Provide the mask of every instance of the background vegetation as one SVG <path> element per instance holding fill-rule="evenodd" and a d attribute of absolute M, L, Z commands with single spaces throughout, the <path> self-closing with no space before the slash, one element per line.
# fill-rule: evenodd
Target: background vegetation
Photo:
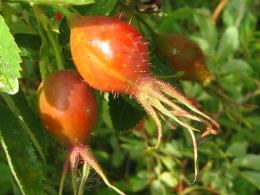
<path fill-rule="evenodd" d="M 221 125 L 221 134 L 214 136 L 209 136 L 201 140 L 198 134 L 200 174 L 197 180 L 193 185 L 193 154 L 191 140 L 182 128 L 177 126 L 173 131 L 165 123 L 163 143 L 157 152 L 146 152 L 146 148 L 156 142 L 156 127 L 149 117 L 147 117 L 141 107 L 125 96 L 116 97 L 96 92 L 99 104 L 99 114 L 98 125 L 94 131 L 89 145 L 106 173 L 113 183 L 128 194 L 151 194 L 155 195 L 174 194 L 243 194 L 248 195 L 260 193 L 260 110 L 258 106 L 260 101 L 260 39 L 259 0 L 194 0 L 127 0 L 123 1 L 109 0 L 0 0 L 0 139 L 1 143 L 0 154 L 0 194 L 57 194 L 65 152 L 65 148 L 45 133 L 37 113 L 37 88 L 42 79 L 48 74 L 64 66 L 67 69 L 75 68 L 70 57 L 69 40 L 69 29 L 66 21 L 58 10 L 62 6 L 71 11 L 86 15 L 115 15 L 120 16 L 139 29 L 150 43 L 150 54 L 153 73 L 180 89 L 188 96 L 204 111 L 216 119 Z M 158 32 L 177 32 L 185 35 L 197 42 L 204 52 L 209 70 L 214 73 L 230 97 L 237 102 L 256 105 L 248 109 L 237 106 L 228 112 L 218 99 L 208 94 L 199 84 L 180 80 L 179 73 L 173 71 L 164 59 L 157 55 L 151 30 Z M 110 195 L 115 193 L 103 184 L 96 174 L 91 172 L 86 187 L 86 194 Z M 68 176 L 64 191 L 68 194 L 72 193 L 70 178 Z"/>

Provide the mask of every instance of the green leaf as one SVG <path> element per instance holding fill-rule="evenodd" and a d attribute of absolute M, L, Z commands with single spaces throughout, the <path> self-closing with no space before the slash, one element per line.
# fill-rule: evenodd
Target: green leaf
<path fill-rule="evenodd" d="M 207 10 L 199 9 L 201 10 L 197 10 L 194 15 L 194 20 L 198 27 L 199 27 L 202 38 L 208 42 L 208 45 L 210 45 L 210 47 L 214 49 L 216 45 L 217 41 L 217 31 L 215 26 L 212 21 L 210 16 L 210 12 Z"/>
<path fill-rule="evenodd" d="M 259 172 L 249 171 L 241 171 L 240 174 L 241 172 L 242 176 L 255 186 L 259 189 L 257 190 L 260 190 L 260 181 L 259 183 L 260 179 L 260 174 Z"/>
<path fill-rule="evenodd" d="M 166 191 L 165 187 L 160 180 L 154 180 L 151 185 L 151 195 L 166 195 Z"/>
<path fill-rule="evenodd" d="M 78 7 L 78 9 L 82 15 L 110 15 L 110 14 L 116 5 L 118 1 L 116 0 L 96 0 L 95 3 L 95 4 L 84 6 Z"/>
<path fill-rule="evenodd" d="M 227 5 L 223 12 L 223 23 L 227 26 L 235 25 L 238 26 L 245 15 L 247 13 L 249 13 L 247 9 L 247 4 L 249 4 L 249 1 L 242 0 L 239 0 L 235 1 L 230 1 Z"/>
<path fill-rule="evenodd" d="M 160 156 L 160 158 L 162 162 L 168 170 L 173 171 L 174 171 L 174 169 L 176 165 L 176 164 L 172 157 L 167 155 L 168 156 L 163 155 L 165 156 Z"/>
<path fill-rule="evenodd" d="M 132 177 L 130 181 L 131 186 L 131 190 L 134 192 L 137 192 L 143 190 L 148 186 L 148 182 L 147 178 Z"/>
<path fill-rule="evenodd" d="M 18 93 L 11 97 L 13 101 L 15 108 L 14 108 L 15 113 L 19 118 L 25 125 L 24 127 L 27 131 L 30 138 L 34 146 L 37 150 L 44 161 L 45 161 L 44 153 L 46 152 L 46 146 L 47 142 L 46 135 L 43 128 L 42 123 L 37 113 L 34 112 L 29 105 L 27 100 L 23 92 L 18 92 Z"/>
<path fill-rule="evenodd" d="M 23 194 L 40 194 L 38 195 L 44 194 L 42 187 L 43 177 L 42 166 L 39 161 L 37 157 L 34 149 L 29 139 L 25 133 L 21 125 L 20 125 L 18 117 L 13 114 L 6 106 L 0 105 L 0 114 L 1 120 L 0 127 L 1 137 L 0 135 L 1 144 L 5 153 L 8 163 L 14 178 L 20 189 Z"/>
<path fill-rule="evenodd" d="M 9 193 L 12 187 L 12 179 L 10 171 L 8 165 L 2 162 L 0 162 L 0 171 L 1 175 L 0 180 L 0 186 L 1 186 L 0 190 L 0 194 L 3 195 L 8 194 L 8 191 Z"/>
<path fill-rule="evenodd" d="M 164 182 L 164 183 L 170 187 L 175 187 L 178 183 L 177 179 L 174 177 L 174 175 L 169 172 L 165 172 L 161 174 L 159 178 L 160 178 L 160 180 Z"/>
<path fill-rule="evenodd" d="M 235 165 L 238 167 L 241 167 L 250 169 L 258 171 L 260 171 L 260 155 L 248 154 L 239 158 L 236 158 L 233 163 Z"/>
<path fill-rule="evenodd" d="M 230 59 L 230 60 L 221 66 L 221 69 L 220 74 L 234 74 L 247 75 L 252 73 L 253 71 L 252 69 L 247 62 L 241 59 Z"/>
<path fill-rule="evenodd" d="M 21 69 L 19 64 L 21 63 L 21 59 L 19 55 L 20 50 L 19 49 L 16 44 L 13 37 L 10 32 L 8 27 L 5 22 L 3 17 L 0 14 L 0 38 L 1 36 L 0 43 L 0 90 L 9 94 L 14 94 L 18 92 L 19 88 L 18 78 L 20 77 L 20 71 Z"/>
<path fill-rule="evenodd" d="M 15 3 L 19 2 L 38 4 L 52 4 L 69 5 L 85 5 L 90 4 L 95 2 L 95 0 L 10 0 L 7 2 L 15 2 Z"/>
<path fill-rule="evenodd" d="M 228 154 L 226 155 L 238 157 L 243 156 L 247 155 L 246 154 L 248 143 L 246 142 L 233 142 L 228 148 L 226 152 Z"/>
<path fill-rule="evenodd" d="M 114 98 L 111 96 L 110 95 L 109 102 L 109 109 L 112 122 L 115 129 L 120 131 L 124 130 L 128 130 L 135 127 L 136 125 L 141 119 L 144 116 L 145 112 L 140 110 L 132 105 L 128 102 L 121 96 L 117 97 L 119 98 Z"/>
<path fill-rule="evenodd" d="M 239 35 L 238 30 L 236 26 L 231 26 L 227 28 L 223 34 L 220 40 L 220 43 L 217 52 L 217 58 L 220 60 L 226 59 L 229 55 L 231 55 L 238 49 L 239 45 Z"/>

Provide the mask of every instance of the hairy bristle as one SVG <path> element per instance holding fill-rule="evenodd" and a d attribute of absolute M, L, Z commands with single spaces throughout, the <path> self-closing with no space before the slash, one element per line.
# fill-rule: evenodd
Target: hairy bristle
<path fill-rule="evenodd" d="M 88 176 L 89 170 L 89 168 L 93 168 L 101 177 L 107 186 L 114 190 L 118 193 L 122 195 L 126 195 L 124 193 L 110 183 L 96 160 L 94 156 L 89 148 L 82 144 L 77 144 L 79 145 L 72 145 L 70 149 L 67 154 L 66 160 L 64 164 L 60 185 L 59 191 L 59 195 L 62 195 L 62 192 L 64 184 L 65 177 L 69 168 L 71 169 L 72 177 L 72 182 L 74 194 L 76 194 L 83 195 L 84 183 L 85 185 Z M 79 160 L 81 160 L 83 164 L 83 171 L 81 180 L 80 185 L 78 191 L 77 184 L 77 171 L 79 163 Z"/>
<path fill-rule="evenodd" d="M 188 131 L 191 136 L 193 145 L 194 153 L 195 181 L 198 173 L 197 162 L 197 143 L 193 131 L 200 131 L 191 125 L 189 121 L 190 120 L 202 123 L 206 126 L 207 130 L 205 134 L 210 133 L 216 134 L 218 131 L 220 126 L 217 122 L 205 114 L 200 111 L 195 107 L 180 93 L 176 89 L 170 85 L 154 78 L 150 76 L 148 76 L 140 81 L 134 94 L 135 97 L 138 101 L 144 108 L 154 121 L 157 127 L 158 134 L 157 141 L 155 148 L 158 148 L 161 142 L 162 132 L 162 125 L 159 116 L 166 122 L 166 117 L 174 121 L 183 127 Z M 212 125 L 216 127 L 216 129 L 213 128 Z M 166 124 L 170 127 L 172 125 Z M 180 107 L 184 105 L 184 108 Z"/>

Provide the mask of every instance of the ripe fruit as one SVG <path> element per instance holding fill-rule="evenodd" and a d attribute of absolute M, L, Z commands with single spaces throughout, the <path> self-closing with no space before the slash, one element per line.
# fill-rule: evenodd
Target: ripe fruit
<path fill-rule="evenodd" d="M 50 74 L 42 83 L 39 89 L 39 110 L 42 119 L 47 130 L 56 138 L 63 143 L 67 145 L 84 144 L 87 139 L 88 139 L 96 121 L 96 103 L 95 98 L 86 83 L 82 81 L 79 75 L 74 72 L 70 71 L 60 71 L 53 74 Z"/>
<path fill-rule="evenodd" d="M 129 24 L 123 21 L 118 18 L 106 16 L 88 16 L 74 18 L 71 22 L 71 34 L 70 39 L 72 58 L 81 76 L 94 88 L 104 92 L 123 93 L 133 96 L 144 108 L 153 119 L 158 127 L 158 140 L 155 148 L 159 146 L 162 134 L 162 128 L 160 118 L 168 117 L 189 130 L 192 136 L 195 149 L 196 149 L 196 144 L 192 130 L 197 130 L 188 124 L 187 119 L 201 122 L 206 125 L 208 130 L 212 132 L 217 131 L 212 127 L 211 122 L 219 130 L 219 124 L 197 109 L 182 95 L 172 86 L 153 77 L 149 68 L 148 57 L 148 45 L 143 36 Z M 194 112 L 188 112 L 187 109 Z M 181 107 L 186 107 L 186 110 Z"/>
<path fill-rule="evenodd" d="M 194 42 L 186 36 L 180 34 L 168 33 L 159 33 L 155 36 L 155 41 L 157 50 L 160 55 L 164 58 L 175 71 L 180 71 L 184 73 L 181 79 L 186 80 L 193 81 L 197 82 L 202 85 L 207 93 L 219 99 L 225 107 L 227 109 L 232 109 L 236 112 L 230 113 L 234 118 L 238 118 L 235 116 L 237 113 L 237 106 L 251 107 L 248 105 L 242 105 L 236 102 L 230 98 L 225 90 L 215 76 L 208 70 L 204 54 L 200 47 Z"/>
<path fill-rule="evenodd" d="M 160 33 L 155 36 L 155 40 L 157 48 L 158 53 L 168 62 L 175 71 L 179 71 L 183 72 L 182 80 L 187 80 L 194 81 L 198 82 L 204 86 L 211 82 L 215 77 L 208 70 L 203 52 L 199 46 L 194 42 L 184 35 L 171 33 Z"/>
<path fill-rule="evenodd" d="M 101 168 L 99 166 L 91 152 L 84 144 L 90 136 L 91 131 L 95 125 L 96 121 L 96 100 L 89 87 L 81 78 L 78 74 L 72 71 L 62 70 L 51 74 L 42 82 L 38 90 L 39 98 L 39 112 L 45 126 L 49 133 L 59 141 L 68 146 L 68 151 L 67 158 L 64 165 L 60 189 L 60 195 L 63 187 L 64 178 L 70 165 L 73 180 L 76 181 L 78 164 L 80 160 L 85 164 L 89 164 L 102 178 L 107 185 L 121 194 L 124 194 L 109 183 Z M 77 182 L 73 182 L 74 192 L 77 192 Z"/>

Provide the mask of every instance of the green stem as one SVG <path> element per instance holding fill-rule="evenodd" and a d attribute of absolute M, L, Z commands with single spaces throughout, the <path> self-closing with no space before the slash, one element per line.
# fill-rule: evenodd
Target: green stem
<path fill-rule="evenodd" d="M 39 63 L 39 68 L 42 81 L 43 80 L 44 80 L 47 74 L 45 63 L 41 60 Z"/>
<path fill-rule="evenodd" d="M 63 64 L 63 60 L 61 54 L 61 50 L 59 46 L 59 44 L 57 40 L 54 36 L 53 33 L 52 33 L 48 30 L 46 30 L 46 34 L 51 45 L 54 53 L 54 57 L 55 55 L 58 70 L 60 70 L 65 69 Z"/>
<path fill-rule="evenodd" d="M 21 115 L 19 110 L 18 109 L 15 105 L 14 101 L 12 99 L 9 95 L 4 93 L 0 93 L 6 103 L 12 112 L 17 116 L 18 116 L 19 120 L 18 120 L 20 124 L 25 131 L 26 133 L 29 137 L 37 151 L 45 164 L 46 162 L 46 160 L 44 155 L 42 151 L 42 149 L 38 141 L 35 136 L 26 123 Z"/>
<path fill-rule="evenodd" d="M 39 32 L 42 42 L 40 50 L 40 58 L 41 58 L 39 62 L 39 67 L 42 80 L 43 80 L 48 73 L 47 68 L 48 60 L 44 54 L 44 50 L 46 45 L 47 45 L 47 40 L 42 27 L 40 24 L 40 20 L 37 10 L 38 9 L 34 6 L 32 6 L 38 25 L 39 23 L 38 28 Z"/>
<path fill-rule="evenodd" d="M 52 26 L 52 24 L 50 20 L 46 16 L 40 8 L 40 7 L 34 5 L 33 7 L 37 18 L 40 25 L 42 27 L 43 33 L 44 34 L 47 36 L 48 41 L 50 44 L 53 51 L 54 57 L 55 57 L 58 70 L 60 70 L 64 69 L 63 60 L 61 53 L 61 48 L 60 50 L 59 44 L 57 39 L 54 35 L 52 31 L 53 30 L 48 27 Z"/>

